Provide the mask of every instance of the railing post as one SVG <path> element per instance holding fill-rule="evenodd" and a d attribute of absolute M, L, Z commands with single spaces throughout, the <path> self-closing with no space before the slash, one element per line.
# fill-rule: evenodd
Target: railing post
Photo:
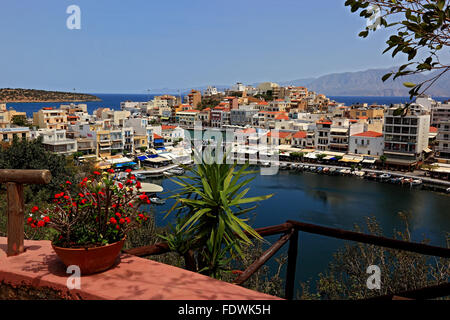
<path fill-rule="evenodd" d="M 8 224 L 8 228 L 7 232 L 8 238 L 8 243 L 7 256 L 17 255 L 24 252 L 24 205 L 23 188 L 23 184 L 11 182 L 7 183 Z"/>
<path fill-rule="evenodd" d="M 285 288 L 285 299 L 289 300 L 293 300 L 294 290 L 295 284 L 296 264 L 297 260 L 298 240 L 298 231 L 299 230 L 295 229 L 291 237 L 289 242 L 288 255 L 288 260 L 286 281 Z"/>
<path fill-rule="evenodd" d="M 51 174 L 49 170 L 31 170 L 9 169 L 0 169 L 0 183 L 6 183 L 7 195 L 7 214 L 8 218 L 7 229 L 7 256 L 13 256 L 24 252 L 24 205 L 23 184 L 48 184 L 51 180 Z"/>

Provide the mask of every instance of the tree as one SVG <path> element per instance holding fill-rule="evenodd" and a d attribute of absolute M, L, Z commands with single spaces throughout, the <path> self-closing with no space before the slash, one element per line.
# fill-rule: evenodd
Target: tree
<path fill-rule="evenodd" d="M 173 230 L 171 236 L 165 238 L 173 250 L 178 252 L 186 258 L 191 265 L 195 263 L 199 272 L 216 278 L 220 278 L 233 257 L 242 256 L 242 246 L 252 244 L 251 238 L 262 239 L 254 229 L 246 223 L 247 219 L 242 216 L 254 210 L 257 206 L 245 207 L 246 205 L 268 199 L 271 195 L 251 197 L 244 197 L 248 192 L 250 188 L 245 188 L 255 177 L 245 177 L 255 172 L 245 170 L 249 165 L 244 165 L 239 169 L 234 165 L 213 163 L 209 164 L 201 163 L 195 168 L 189 168 L 189 174 L 172 180 L 182 188 L 169 198 L 176 199 L 175 205 L 168 211 L 167 215 L 176 210 L 177 218 L 177 225 Z M 193 254 L 189 254 L 188 250 L 192 250 Z"/>
<path fill-rule="evenodd" d="M 354 244 L 347 243 L 344 247 L 338 250 L 333 256 L 328 268 L 324 273 L 320 273 L 317 283 L 317 293 L 310 294 L 307 283 L 301 283 L 303 290 L 301 299 L 362 299 L 382 295 L 394 294 L 399 292 L 418 289 L 448 282 L 450 275 L 450 260 L 443 258 L 430 259 L 425 255 L 399 250 L 390 249 L 378 246 L 360 243 Z M 375 265 L 379 267 L 381 272 L 381 288 L 377 290 L 371 290 L 367 288 L 367 266 Z M 404 241 L 412 241 L 408 225 L 408 214 L 398 213 L 405 224 L 405 230 L 401 232 L 396 230 L 394 238 Z M 366 218 L 367 233 L 377 236 L 383 236 L 383 232 L 375 218 Z M 362 227 L 355 224 L 355 231 L 363 232 Z M 450 239 L 447 234 L 447 244 Z"/>
<path fill-rule="evenodd" d="M 52 177 L 51 182 L 46 185 L 33 185 L 27 186 L 27 190 L 31 190 L 31 193 L 25 192 L 26 197 L 50 198 L 60 189 L 60 185 L 73 178 L 75 173 L 71 168 L 67 166 L 66 159 L 63 155 L 56 154 L 46 151 L 42 143 L 42 138 L 40 137 L 32 141 L 15 138 L 10 146 L 4 148 L 0 153 L 0 169 L 46 169 L 50 170 Z"/>
<path fill-rule="evenodd" d="M 383 82 L 393 75 L 393 79 L 408 75 L 434 71 L 427 80 L 416 84 L 405 81 L 404 86 L 410 88 L 409 92 L 411 97 L 424 93 L 445 73 L 450 70 L 450 65 L 440 59 L 450 43 L 450 9 L 448 0 L 346 0 L 345 5 L 351 7 L 351 12 L 355 12 L 361 9 L 360 16 L 373 21 L 365 30 L 359 33 L 359 37 L 367 37 L 370 32 L 382 27 L 389 29 L 396 27 L 397 32 L 392 34 L 386 42 L 387 47 L 382 54 L 391 51 L 394 58 L 398 53 L 406 54 L 409 62 L 401 66 L 395 71 L 385 74 L 382 78 Z"/>
<path fill-rule="evenodd" d="M 25 115 L 14 115 L 11 120 L 12 124 L 23 127 L 26 126 L 26 127 L 30 126 Z"/>

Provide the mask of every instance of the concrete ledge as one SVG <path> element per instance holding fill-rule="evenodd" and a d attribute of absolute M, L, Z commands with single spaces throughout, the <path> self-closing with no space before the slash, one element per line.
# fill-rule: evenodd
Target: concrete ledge
<path fill-rule="evenodd" d="M 51 247 L 50 241 L 25 241 L 26 252 L 18 256 L 6 257 L 7 241 L 6 237 L 0 237 L 0 284 L 18 288 L 31 287 L 48 290 L 50 292 L 57 292 L 60 297 L 67 299 L 133 300 L 279 300 L 280 298 L 261 293 L 195 273 L 186 270 L 126 254 L 120 255 L 120 261 L 111 269 L 102 273 L 81 277 L 81 289 L 69 290 L 66 285 L 67 279 L 70 275 L 66 273 L 66 268 L 58 258 Z"/>

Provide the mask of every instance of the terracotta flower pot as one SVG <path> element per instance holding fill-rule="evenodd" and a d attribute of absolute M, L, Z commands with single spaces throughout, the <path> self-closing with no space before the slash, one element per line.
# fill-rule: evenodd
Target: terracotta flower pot
<path fill-rule="evenodd" d="M 86 275 L 100 272 L 109 269 L 115 262 L 120 253 L 126 239 L 107 245 L 99 247 L 85 248 L 68 248 L 58 247 L 52 244 L 52 247 L 57 255 L 66 266 L 75 265 L 80 268 L 81 274 Z"/>

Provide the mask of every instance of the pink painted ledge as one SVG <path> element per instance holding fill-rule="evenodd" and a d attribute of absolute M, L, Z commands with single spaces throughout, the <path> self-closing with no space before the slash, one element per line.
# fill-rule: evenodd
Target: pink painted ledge
<path fill-rule="evenodd" d="M 66 273 L 66 268 L 58 258 L 51 247 L 50 241 L 37 241 L 25 240 L 26 251 L 21 255 L 10 257 L 6 257 L 7 243 L 6 237 L 0 237 L 0 283 L 4 283 L 14 286 L 22 286 L 45 287 L 57 291 L 64 297 L 74 299 L 119 300 L 279 300 L 280 298 L 251 290 L 179 268 L 126 254 L 121 254 L 119 263 L 109 270 L 102 273 L 86 276 L 81 276 L 81 289 L 69 290 L 66 285 L 67 279 L 70 275 Z"/>

